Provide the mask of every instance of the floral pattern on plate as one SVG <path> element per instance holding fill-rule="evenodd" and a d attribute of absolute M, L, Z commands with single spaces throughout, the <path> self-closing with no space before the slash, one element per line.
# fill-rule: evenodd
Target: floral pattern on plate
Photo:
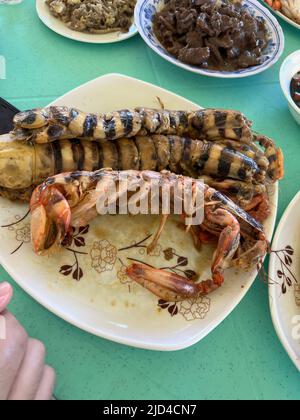
<path fill-rule="evenodd" d="M 147 242 L 152 237 L 153 233 L 148 233 L 146 237 L 139 241 L 132 241 L 118 249 L 109 238 L 97 240 L 89 240 L 90 225 L 76 229 L 72 227 L 62 244 L 64 249 L 69 252 L 70 258 L 70 262 L 58 267 L 58 271 L 61 275 L 66 277 L 71 276 L 73 280 L 80 281 L 84 278 L 85 272 L 83 266 L 83 260 L 88 260 L 88 264 L 97 273 L 101 275 L 109 271 L 115 270 L 117 278 L 122 285 L 131 285 L 134 281 L 127 276 L 126 270 L 132 261 L 147 263 L 148 257 L 146 253 Z M 157 304 L 160 309 L 166 309 L 170 316 L 180 315 L 187 321 L 192 321 L 205 318 L 210 310 L 211 303 L 211 299 L 207 297 L 199 297 L 181 302 L 169 302 L 159 299 Z M 197 280 L 198 275 L 194 270 L 189 267 L 189 262 L 188 257 L 179 255 L 175 248 L 170 247 L 164 248 L 159 242 L 149 255 L 150 257 L 163 258 L 168 264 L 160 268 L 170 271 L 187 278 L 190 280 Z M 28 213 L 23 217 L 16 215 L 12 223 L 1 227 L 12 231 L 16 241 L 20 242 L 12 252 L 13 253 L 19 252 L 23 244 L 30 242 L 30 224 L 27 220 Z M 133 250 L 138 250 L 140 255 L 144 256 L 144 260 L 134 258 L 130 252 Z M 122 261 L 129 261 L 128 266 Z M 131 293 L 130 286 L 127 293 Z"/>

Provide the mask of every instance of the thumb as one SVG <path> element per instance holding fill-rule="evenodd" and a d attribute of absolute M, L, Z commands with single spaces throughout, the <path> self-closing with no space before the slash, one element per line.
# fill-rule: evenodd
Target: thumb
<path fill-rule="evenodd" d="M 6 282 L 2 283 L 0 283 L 0 313 L 4 311 L 9 303 L 12 297 L 13 291 L 11 285 Z"/>

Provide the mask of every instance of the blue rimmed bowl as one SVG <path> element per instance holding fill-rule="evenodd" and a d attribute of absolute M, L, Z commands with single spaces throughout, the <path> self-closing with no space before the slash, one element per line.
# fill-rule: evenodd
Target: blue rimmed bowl
<path fill-rule="evenodd" d="M 284 47 L 284 35 L 281 27 L 275 17 L 269 11 L 269 10 L 256 0 L 244 0 L 242 5 L 250 10 L 252 14 L 261 19 L 264 19 L 268 28 L 269 36 L 269 41 L 268 46 L 265 51 L 266 60 L 260 65 L 238 70 L 232 71 L 211 70 L 186 64 L 180 61 L 166 51 L 155 35 L 153 29 L 153 21 L 155 14 L 161 10 L 166 4 L 166 0 L 138 0 L 135 10 L 135 23 L 140 34 L 150 48 L 162 57 L 173 64 L 192 72 L 207 76 L 223 78 L 238 78 L 250 76 L 263 72 L 275 64 L 283 53 Z"/>

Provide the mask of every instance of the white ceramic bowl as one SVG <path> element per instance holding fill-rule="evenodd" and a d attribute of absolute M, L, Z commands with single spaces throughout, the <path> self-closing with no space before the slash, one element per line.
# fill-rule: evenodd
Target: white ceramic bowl
<path fill-rule="evenodd" d="M 292 115 L 298 124 L 300 125 L 300 109 L 295 103 L 292 98 L 290 91 L 290 85 L 292 78 L 296 73 L 300 71 L 300 49 L 287 57 L 283 63 L 280 70 L 280 82 L 282 90 L 288 102 L 288 105 Z"/>
<path fill-rule="evenodd" d="M 284 35 L 281 27 L 276 19 L 269 10 L 256 0 L 243 0 L 244 7 L 257 17 L 264 20 L 268 28 L 269 36 L 269 44 L 265 52 L 266 60 L 260 65 L 234 71 L 210 70 L 183 63 L 168 53 L 158 40 L 153 31 L 153 21 L 154 15 L 164 7 L 168 0 L 138 0 L 135 10 L 135 24 L 140 34 L 149 47 L 163 58 L 175 65 L 195 73 L 208 76 L 222 78 L 238 78 L 250 76 L 263 72 L 275 64 L 280 57 L 284 49 Z"/>

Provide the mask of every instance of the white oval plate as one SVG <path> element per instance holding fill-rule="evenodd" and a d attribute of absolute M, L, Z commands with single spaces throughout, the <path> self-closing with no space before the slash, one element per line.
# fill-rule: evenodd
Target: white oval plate
<path fill-rule="evenodd" d="M 300 225 L 300 191 L 287 208 L 282 218 L 275 234 L 272 246 L 273 251 L 270 258 L 269 271 L 270 282 L 269 289 L 270 308 L 274 325 L 279 338 L 291 359 L 300 372 L 300 243 L 299 239 Z M 282 291 L 282 283 L 286 284 L 285 275 L 293 281 L 292 287 L 288 287 L 285 295 Z M 282 265 L 280 259 L 284 261 L 286 256 L 290 257 L 293 260 L 287 265 Z M 292 252 L 281 252 L 288 246 L 293 248 L 293 255 L 288 254 Z M 285 272 L 284 277 L 277 272 Z M 294 282 L 296 278 L 298 283 Z"/>
<path fill-rule="evenodd" d="M 272 66 L 278 61 L 284 50 L 284 35 L 281 27 L 274 16 L 262 5 L 257 0 L 243 0 L 244 7 L 249 7 L 254 14 L 258 17 L 264 18 L 268 27 L 270 35 L 270 40 L 268 50 L 266 53 L 267 59 L 263 64 L 245 69 L 234 71 L 209 70 L 183 63 L 167 52 L 158 40 L 153 31 L 152 22 L 155 13 L 164 7 L 166 0 L 138 0 L 135 10 L 135 23 L 140 34 L 149 47 L 163 58 L 175 65 L 192 72 L 207 76 L 223 78 L 240 78 L 254 75 L 263 72 Z"/>
<path fill-rule="evenodd" d="M 36 0 L 36 7 L 37 13 L 42 22 L 49 28 L 60 35 L 73 40 L 82 42 L 99 44 L 112 43 L 123 41 L 137 34 L 137 28 L 133 23 L 132 25 L 127 33 L 117 32 L 112 32 L 105 34 L 92 34 L 75 31 L 69 28 L 62 22 L 51 14 L 45 0 Z"/>
<path fill-rule="evenodd" d="M 300 25 L 298 24 L 294 21 L 282 13 L 278 11 L 277 11 L 272 8 L 266 3 L 264 4 L 275 14 L 288 23 L 296 28 L 300 30 Z"/>
<path fill-rule="evenodd" d="M 199 341 L 221 323 L 231 312 L 246 294 L 256 277 L 256 271 L 249 272 L 227 271 L 225 284 L 222 288 L 210 296 L 173 305 L 158 304 L 158 299 L 140 286 L 131 282 L 124 274 L 124 264 L 129 263 L 127 257 L 145 261 L 157 267 L 173 267 L 180 263 L 177 271 L 181 274 L 186 270 L 194 270 L 203 279 L 210 277 L 210 265 L 213 250 L 205 246 L 200 254 L 195 250 L 191 236 L 186 234 L 171 220 L 164 231 L 159 244 L 152 256 L 145 256 L 144 241 L 138 246 L 132 246 L 143 240 L 156 229 L 158 221 L 155 216 L 100 216 L 92 223 L 89 233 L 80 233 L 82 239 L 76 244 L 75 239 L 69 247 L 87 255 L 77 254 L 78 263 L 84 274 L 79 283 L 72 278 L 76 266 L 76 259 L 72 252 L 65 250 L 51 257 L 39 257 L 34 254 L 29 243 L 29 219 L 7 228 L 1 228 L 0 260 L 4 267 L 23 289 L 44 306 L 57 315 L 76 326 L 96 335 L 121 343 L 143 348 L 159 350 L 175 350 L 185 348 Z M 51 104 L 72 106 L 95 113 L 139 106 L 158 107 L 157 96 L 169 109 L 199 109 L 198 105 L 156 86 L 131 78 L 115 74 L 111 74 L 96 79 L 68 93 Z M 0 227 L 19 220 L 27 212 L 27 206 L 13 203 L 0 197 Z M 267 236 L 271 238 L 276 218 L 278 185 L 275 185 L 271 197 L 272 213 L 266 224 Z M 73 264 L 72 272 L 68 272 Z"/>

